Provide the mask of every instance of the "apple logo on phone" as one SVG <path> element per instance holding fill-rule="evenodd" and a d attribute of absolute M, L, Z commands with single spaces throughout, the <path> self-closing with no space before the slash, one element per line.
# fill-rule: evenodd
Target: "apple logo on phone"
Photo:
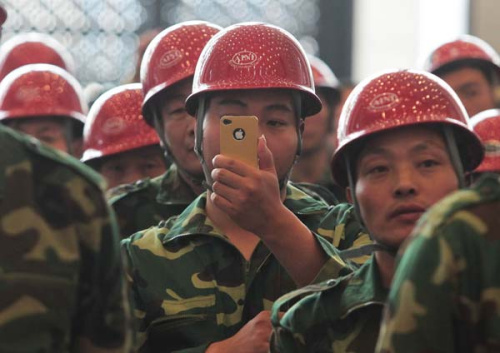
<path fill-rule="evenodd" d="M 233 131 L 233 137 L 237 140 L 239 141 L 244 139 L 245 137 L 245 132 L 242 128 L 238 128 Z"/>

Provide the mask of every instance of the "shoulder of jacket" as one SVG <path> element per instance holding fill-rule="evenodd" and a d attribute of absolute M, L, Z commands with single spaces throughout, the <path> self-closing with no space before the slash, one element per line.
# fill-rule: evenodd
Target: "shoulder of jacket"
<path fill-rule="evenodd" d="M 18 143 L 23 146 L 26 151 L 31 154 L 51 161 L 67 168 L 85 179 L 99 188 L 104 190 L 105 184 L 104 179 L 96 172 L 94 170 L 77 159 L 65 153 L 50 147 L 46 146 L 40 141 L 33 137 L 18 133 L 10 129 L 6 128 L 2 130 Z"/>

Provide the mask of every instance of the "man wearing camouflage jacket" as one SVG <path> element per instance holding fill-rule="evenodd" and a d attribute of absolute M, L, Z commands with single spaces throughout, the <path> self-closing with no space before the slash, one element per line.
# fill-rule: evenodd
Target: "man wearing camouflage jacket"
<path fill-rule="evenodd" d="M 338 139 L 339 143 L 331 162 L 332 173 L 337 183 L 348 187 L 348 196 L 357 208 L 358 215 L 374 241 L 374 254 L 359 269 L 347 276 L 302 288 L 279 299 L 272 309 L 273 336 L 271 343 L 271 352 L 291 353 L 338 352 L 373 352 L 377 340 L 384 304 L 393 275 L 396 251 L 411 232 L 420 216 L 435 203 L 464 184 L 463 170 L 470 171 L 478 165 L 483 155 L 481 143 L 469 126 L 464 108 L 449 86 L 434 75 L 410 70 L 384 72 L 359 84 L 348 99 L 339 122 Z M 293 305 L 281 318 L 279 313 L 289 305 Z"/>
<path fill-rule="evenodd" d="M 204 21 L 188 21 L 170 27 L 158 34 L 149 45 L 144 55 L 141 67 L 141 81 L 144 93 L 143 114 L 146 123 L 156 130 L 170 166 L 166 173 L 156 178 L 140 180 L 135 183 L 117 187 L 108 191 L 108 198 L 117 215 L 122 238 L 128 237 L 138 231 L 146 229 L 182 212 L 203 190 L 202 186 L 203 174 L 199 161 L 193 149 L 194 141 L 195 119 L 185 111 L 184 102 L 191 92 L 192 80 L 199 55 L 207 41 L 222 28 Z"/>
<path fill-rule="evenodd" d="M 392 286 L 376 352 L 427 352 L 500 352 L 500 236 L 498 232 L 500 208 L 500 181 L 497 175 L 486 175 L 469 190 L 464 190 L 453 194 L 436 204 L 420 222 L 411 240 L 403 250 Z"/>
<path fill-rule="evenodd" d="M 1 205 L 0 218 L 0 289 L 1 293 L 0 312 L 0 352 L 130 352 L 132 348 L 132 335 L 131 315 L 118 243 L 118 233 L 114 218 L 104 198 L 101 178 L 78 161 L 44 145 L 34 138 L 19 134 L 8 128 L 0 126 L 0 145 L 3 152 L 0 156 L 1 179 L 0 184 Z"/>
<path fill-rule="evenodd" d="M 230 26 L 214 36 L 200 56 L 193 84 L 193 93 L 186 102 L 187 111 L 197 116 L 196 149 L 205 171 L 205 180 L 209 190 L 198 197 L 181 215 L 123 241 L 124 249 L 132 265 L 131 276 L 143 352 L 172 351 L 195 352 L 267 352 L 270 332 L 269 310 L 274 299 L 296 287 L 323 278 L 334 278 L 351 270 L 340 258 L 338 250 L 331 244 L 343 249 L 369 242 L 352 216 L 352 207 L 344 204 L 330 211 L 326 204 L 316 200 L 287 182 L 291 168 L 300 151 L 301 132 L 304 118 L 318 111 L 321 103 L 315 94 L 309 65 L 300 44 L 288 33 L 274 26 L 252 23 Z M 221 117 L 226 115 L 258 116 L 258 129 L 261 136 L 258 140 L 259 169 L 219 153 L 219 129 Z M 248 76 L 256 75 L 253 81 Z"/>

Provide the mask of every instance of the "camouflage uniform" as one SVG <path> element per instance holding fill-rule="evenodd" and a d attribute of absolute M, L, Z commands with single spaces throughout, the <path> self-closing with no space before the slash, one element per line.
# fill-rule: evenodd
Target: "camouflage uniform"
<path fill-rule="evenodd" d="M 136 234 L 121 242 L 132 266 L 132 288 L 137 310 L 141 340 L 147 340 L 143 347 L 143 352 L 158 351 L 176 351 L 203 352 L 211 342 L 224 340 L 236 334 L 241 327 L 263 310 L 270 310 L 273 302 L 282 295 L 296 288 L 294 282 L 262 242 L 255 248 L 250 261 L 246 261 L 236 248 L 214 226 L 205 214 L 206 192 L 193 202 L 182 214 L 146 231 Z M 316 232 L 316 238 L 329 258 L 316 280 L 338 277 L 351 271 L 340 258 L 332 243 L 339 248 L 347 248 L 364 244 L 370 241 L 365 233 L 360 234 L 360 225 L 352 220 L 353 208 L 348 205 L 340 205 L 331 210 L 323 203 L 315 200 L 289 183 L 284 204 L 310 229 Z"/>
<path fill-rule="evenodd" d="M 377 352 L 500 352 L 500 182 L 497 176 L 488 176 L 480 181 L 470 190 L 462 190 L 447 197 L 433 207 L 421 220 L 398 266 L 388 299 L 388 310 L 384 317 L 380 338 L 377 347 Z"/>
<path fill-rule="evenodd" d="M 271 352 L 291 353 L 296 352 L 373 352 L 378 336 L 383 307 L 387 294 L 387 289 L 383 288 L 376 262 L 373 257 L 357 270 L 349 275 L 336 280 L 332 279 L 322 283 L 308 286 L 288 294 L 277 300 L 272 310 L 273 334 L 271 340 Z M 300 297 L 305 297 L 292 306 L 280 320 L 277 314 Z"/>
<path fill-rule="evenodd" d="M 137 232 L 158 224 L 161 220 L 165 220 L 175 215 L 179 215 L 197 196 L 190 187 L 180 176 L 177 168 L 173 163 L 164 175 L 151 179 L 140 180 L 134 184 L 122 185 L 108 191 L 108 198 L 117 216 L 120 229 L 121 237 L 125 238 Z"/>
<path fill-rule="evenodd" d="M 190 187 L 180 176 L 176 165 L 172 164 L 168 171 L 164 175 L 151 179 L 146 179 L 140 180 L 133 184 L 122 185 L 109 190 L 107 194 L 109 201 L 113 208 L 117 216 L 120 229 L 121 237 L 126 238 L 137 232 L 158 224 L 162 220 L 166 220 L 171 217 L 180 214 L 197 196 Z M 332 193 L 321 186 L 307 183 L 294 183 L 293 185 L 305 192 L 315 199 L 321 201 L 325 202 L 331 206 L 339 203 Z"/>
<path fill-rule="evenodd" d="M 104 352 L 128 352 L 132 343 L 131 316 L 121 261 L 117 228 L 103 195 L 101 178 L 77 161 L 42 145 L 35 139 L 21 135 L 0 125 L 0 169 L 0 194 L 1 198 L 0 227 L 0 352 L 67 352 L 79 349 L 83 352 L 98 347 Z"/>

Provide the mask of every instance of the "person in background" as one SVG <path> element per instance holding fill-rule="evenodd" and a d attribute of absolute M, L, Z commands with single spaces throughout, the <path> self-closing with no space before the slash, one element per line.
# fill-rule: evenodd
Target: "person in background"
<path fill-rule="evenodd" d="M 272 311 L 273 333 L 270 352 L 374 352 L 384 305 L 394 272 L 395 254 L 424 212 L 443 197 L 464 185 L 464 172 L 473 170 L 481 161 L 483 154 L 481 143 L 468 124 L 468 117 L 463 106 L 451 88 L 438 77 L 422 71 L 398 70 L 379 74 L 360 83 L 351 94 L 342 113 L 337 134 L 339 143 L 332 159 L 331 166 L 334 179 L 348 190 L 349 201 L 355 205 L 359 218 L 376 244 L 369 246 L 375 249 L 370 259 L 354 272 L 342 278 L 303 288 L 278 300 Z M 280 318 L 281 309 L 293 303 L 303 297 Z"/>
<path fill-rule="evenodd" d="M 150 43 L 161 31 L 160 29 L 156 28 L 152 29 L 145 31 L 139 35 L 139 41 L 136 53 L 136 65 L 133 77 L 129 79 L 130 83 L 141 82 L 140 75 L 140 69 L 143 58 L 146 50 Z"/>
<path fill-rule="evenodd" d="M 82 133 L 87 109 L 87 105 L 84 100 L 81 86 L 75 78 L 62 68 L 48 64 L 29 64 L 18 68 L 7 75 L 0 83 L 0 122 L 16 130 L 34 137 L 56 149 L 67 153 L 77 158 L 81 157 L 82 145 Z"/>
<path fill-rule="evenodd" d="M 197 21 L 188 21 L 168 28 L 158 34 L 148 47 L 144 56 L 141 68 L 142 86 L 145 97 L 143 103 L 143 116 L 145 123 L 155 129 L 166 157 L 166 161 L 170 166 L 166 173 L 156 178 L 118 187 L 109 191 L 109 200 L 118 217 L 123 238 L 129 236 L 138 231 L 146 229 L 172 216 L 180 214 L 203 190 L 202 184 L 203 176 L 202 168 L 194 151 L 195 118 L 187 113 L 184 106 L 185 99 L 190 95 L 192 88 L 192 80 L 200 53 L 209 39 L 222 28 L 209 22 Z"/>
<path fill-rule="evenodd" d="M 29 33 L 22 33 L 12 37 L 0 46 L 0 81 L 10 72 L 22 66 L 30 64 L 42 63 L 54 65 L 62 68 L 74 76 L 75 70 L 75 64 L 72 56 L 68 49 L 52 36 L 42 33 L 33 32 Z"/>
<path fill-rule="evenodd" d="M 291 169 L 300 153 L 301 135 L 305 118 L 321 111 L 321 102 L 314 92 L 314 85 L 309 63 L 303 49 L 294 37 L 280 28 L 260 23 L 242 23 L 223 29 L 209 41 L 200 56 L 193 81 L 192 92 L 186 102 L 186 112 L 196 116 L 196 150 L 202 165 L 208 190 L 191 203 L 180 215 L 122 241 L 124 252 L 131 264 L 130 278 L 132 282 L 143 352 L 157 351 L 169 346 L 170 351 L 183 350 L 194 352 L 268 352 L 270 331 L 269 310 L 273 301 L 286 292 L 317 279 L 335 277 L 352 270 L 340 258 L 339 251 L 332 244 L 343 249 L 369 242 L 365 234 L 361 234 L 359 224 L 339 224 L 339 218 L 325 203 L 314 199 L 288 182 Z M 258 116 L 258 168 L 221 154 L 219 148 L 221 116 Z"/>
<path fill-rule="evenodd" d="M 142 116 L 142 108 L 143 96 L 141 84 L 137 83 L 118 86 L 102 94 L 94 103 L 87 117 L 84 129 L 84 151 L 81 161 L 87 164 L 104 176 L 109 189 L 122 184 L 126 184 L 147 178 L 152 178 L 161 175 L 165 172 L 165 164 L 162 151 L 155 130 L 145 123 Z"/>
<path fill-rule="evenodd" d="M 477 114 L 471 118 L 471 123 L 474 130 L 481 140 L 485 150 L 485 157 L 483 161 L 472 173 L 472 182 L 480 178 L 484 173 L 491 173 L 500 174 L 500 109 L 490 109 Z"/>
<path fill-rule="evenodd" d="M 317 184 L 324 187 L 332 193 L 335 197 L 329 199 L 318 187 L 317 192 L 330 204 L 336 204 L 340 202 L 345 202 L 345 191 L 334 184 L 328 164 L 331 154 L 333 146 L 330 145 L 330 135 L 334 129 L 334 120 L 340 97 L 340 86 L 338 80 L 330 68 L 319 58 L 312 56 L 307 56 L 311 65 L 316 93 L 322 101 L 322 107 L 321 111 L 307 119 L 305 123 L 303 136 L 302 151 L 301 155 L 297 162 L 293 168 L 291 176 L 291 180 L 295 182 L 303 182 Z"/>
<path fill-rule="evenodd" d="M 5 126 L 0 125 L 0 146 L 4 153 L 0 154 L 1 179 L 0 184 L 2 202 L 0 208 L 0 284 L 1 290 L 0 317 L 0 352 L 100 352 L 104 353 L 131 352 L 134 340 L 128 291 L 125 285 L 122 261 L 118 246 L 118 234 L 113 215 L 103 195 L 102 180 L 94 173 L 77 161 L 41 144 L 36 139 L 20 134 Z M 4 8 L 0 3 L 0 26 L 5 22 L 7 14 Z"/>
<path fill-rule="evenodd" d="M 443 44 L 439 46 L 431 52 L 425 61 L 423 68 L 427 71 L 435 74 L 440 77 L 450 85 L 459 96 L 466 109 L 470 117 L 484 110 L 496 108 L 495 90 L 498 85 L 500 76 L 500 58 L 497 52 L 487 43 L 479 38 L 467 34 L 452 41 Z"/>

